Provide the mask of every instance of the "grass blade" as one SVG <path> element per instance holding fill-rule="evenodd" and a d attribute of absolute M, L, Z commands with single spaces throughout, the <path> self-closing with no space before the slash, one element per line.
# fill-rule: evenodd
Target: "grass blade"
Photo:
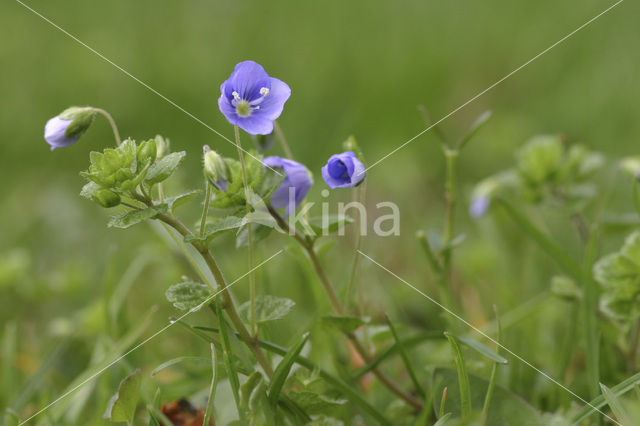
<path fill-rule="evenodd" d="M 471 413 L 471 395 L 468 375 L 463 356 L 455 337 L 445 332 L 445 335 L 451 345 L 454 356 L 454 361 L 456 366 L 460 391 L 461 413 L 463 419 L 467 418 Z"/>
<path fill-rule="evenodd" d="M 606 402 L 609 406 L 611 410 L 619 421 L 624 425 L 630 425 L 632 424 L 629 419 L 629 416 L 618 397 L 607 387 L 604 384 L 600 383 L 600 387 L 602 391 L 602 394 Z"/>
<path fill-rule="evenodd" d="M 223 351 L 223 359 L 231 387 L 238 412 L 242 416 L 242 411 L 240 406 L 240 402 L 239 390 L 240 386 L 237 372 L 233 364 L 231 357 L 230 339 L 228 333 L 229 332 L 228 327 L 223 315 L 221 298 L 218 298 L 216 312 L 219 324 L 219 330 Z"/>
<path fill-rule="evenodd" d="M 495 362 L 493 365 L 488 387 L 486 394 L 481 417 L 482 425 L 486 425 L 486 423 L 488 416 L 488 412 L 493 394 L 497 372 L 498 362 Z M 502 342 L 502 328 L 498 311 L 496 306 L 494 304 L 494 309 L 495 313 L 498 331 L 497 338 L 497 342 L 500 343 Z M 499 357 L 500 346 L 496 346 L 496 353 Z"/>
<path fill-rule="evenodd" d="M 426 393 L 418 380 L 417 376 L 411 364 L 408 356 L 402 342 L 399 338 L 395 328 L 390 318 L 386 314 L 386 318 L 395 341 L 406 368 L 412 381 L 413 381 L 415 387 L 418 392 L 423 399 L 426 397 Z"/>
<path fill-rule="evenodd" d="M 310 371 L 317 371 L 319 376 L 323 378 L 327 383 L 339 391 L 355 405 L 359 407 L 365 412 L 378 421 L 381 425 L 391 425 L 391 422 L 361 395 L 360 391 L 353 388 L 346 382 L 323 369 L 308 358 L 299 355 L 295 358 L 295 362 Z M 259 346 L 265 350 L 285 357 L 289 350 L 276 344 L 262 340 L 258 340 Z M 193 331 L 204 330 L 219 333 L 218 329 L 207 327 L 193 327 L 189 326 Z M 205 340 L 210 342 L 214 339 L 205 337 Z M 201 334 L 193 333 L 200 337 L 204 337 Z"/>
<path fill-rule="evenodd" d="M 606 405 L 607 405 L 606 401 L 603 395 L 600 395 L 589 402 L 589 405 L 585 405 L 575 416 L 572 420 L 573 424 L 577 424 L 580 423 L 590 416 L 595 413 L 595 409 L 600 409 Z M 610 388 L 611 393 L 617 397 L 618 397 L 624 394 L 640 384 L 640 373 L 638 373 Z"/>
<path fill-rule="evenodd" d="M 296 358 L 300 353 L 308 339 L 310 333 L 306 332 L 302 336 L 300 340 L 292 347 L 278 365 L 275 371 L 269 386 L 268 395 L 269 399 L 272 404 L 276 403 L 286 379 Z"/>
<path fill-rule="evenodd" d="M 507 364 L 510 362 L 508 360 L 492 350 L 487 346 L 481 343 L 476 340 L 470 338 L 454 336 L 452 335 L 457 341 L 474 350 L 497 363 L 502 364 Z"/>
<path fill-rule="evenodd" d="M 212 342 L 210 345 L 211 351 L 212 377 L 210 388 L 209 396 L 206 409 L 204 418 L 203 425 L 209 425 L 210 418 L 213 416 L 214 411 L 214 407 L 215 395 L 219 379 L 218 375 L 218 371 L 216 363 L 216 350 L 215 346 Z"/>
<path fill-rule="evenodd" d="M 159 365 L 159 366 L 152 370 L 151 376 L 155 376 L 157 374 L 161 371 L 169 367 L 182 362 L 186 361 L 209 362 L 209 358 L 202 357 L 188 356 L 182 356 L 167 361 Z"/>
<path fill-rule="evenodd" d="M 435 424 L 434 422 L 434 426 L 440 426 L 445 425 L 450 417 L 451 417 L 452 413 L 446 413 L 446 414 L 439 418 L 439 419 Z"/>

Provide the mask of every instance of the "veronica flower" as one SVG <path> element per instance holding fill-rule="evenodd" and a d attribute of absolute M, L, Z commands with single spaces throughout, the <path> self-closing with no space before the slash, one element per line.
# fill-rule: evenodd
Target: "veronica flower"
<path fill-rule="evenodd" d="M 48 120 L 45 126 L 44 137 L 47 143 L 51 146 L 51 150 L 72 145 L 84 134 L 94 120 L 96 113 L 94 109 L 90 107 L 71 107 L 62 112 L 61 114 Z"/>
<path fill-rule="evenodd" d="M 280 80 L 269 76 L 261 65 L 253 61 L 245 61 L 237 64 L 232 74 L 221 86 L 221 95 L 218 101 L 219 109 L 230 123 L 238 126 L 250 134 L 254 135 L 258 134 L 263 135 L 270 134 L 273 130 L 273 122 L 281 115 L 285 103 L 290 96 L 291 91 L 288 85 Z"/>
<path fill-rule="evenodd" d="M 469 211 L 470 216 L 475 219 L 482 217 L 487 211 L 490 205 L 490 198 L 486 195 L 479 195 L 472 198 L 472 199 Z"/>
<path fill-rule="evenodd" d="M 359 185 L 363 180 L 365 176 L 365 166 L 357 157 L 353 151 L 347 151 L 342 153 L 331 156 L 326 164 L 322 169 L 322 177 L 330 188 L 334 189 L 344 187 L 351 187 Z"/>
<path fill-rule="evenodd" d="M 299 204 L 305 197 L 308 193 L 313 183 L 313 180 L 307 168 L 303 165 L 295 161 L 275 156 L 270 156 L 263 159 L 263 165 L 273 168 L 281 168 L 285 174 L 285 178 L 281 184 L 272 194 L 270 200 L 270 204 L 275 208 L 286 207 L 284 215 L 288 216 L 293 213 Z"/>

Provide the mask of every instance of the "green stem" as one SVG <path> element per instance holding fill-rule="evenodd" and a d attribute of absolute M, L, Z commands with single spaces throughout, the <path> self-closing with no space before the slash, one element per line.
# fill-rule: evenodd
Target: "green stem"
<path fill-rule="evenodd" d="M 247 222 L 248 242 L 248 260 L 250 272 L 249 271 L 250 291 L 250 326 L 253 336 L 257 336 L 258 331 L 255 313 L 255 276 L 253 272 L 254 257 L 252 231 L 252 224 Z M 239 160 L 241 164 L 242 174 L 247 211 L 249 214 L 251 208 L 249 198 L 249 186 L 247 177 L 246 166 L 240 139 L 239 126 L 234 126 L 235 139 Z"/>
<path fill-rule="evenodd" d="M 459 153 L 458 151 L 444 148 L 446 163 L 445 200 L 445 221 L 443 235 L 442 270 L 440 284 L 441 292 L 441 298 L 444 305 L 449 308 L 454 308 L 455 302 L 452 289 L 452 250 L 450 244 L 454 237 L 455 215 L 455 208 L 457 199 L 456 188 L 456 163 Z"/>
<path fill-rule="evenodd" d="M 209 179 L 204 179 L 206 180 L 205 187 L 205 198 L 202 213 L 200 224 L 200 231 L 199 233 L 200 237 L 204 237 L 205 234 L 206 222 L 208 214 L 210 197 L 211 190 L 210 186 Z"/>
<path fill-rule="evenodd" d="M 293 155 L 291 150 L 287 142 L 284 134 L 282 130 L 277 121 L 273 121 L 274 127 L 274 129 L 285 155 L 288 159 L 293 159 Z"/>
<path fill-rule="evenodd" d="M 361 248 L 362 236 L 360 231 L 361 227 L 361 223 L 357 223 L 356 231 L 354 254 L 350 276 L 345 293 L 345 307 L 348 312 L 349 309 L 353 288 L 356 283 L 360 256 L 359 252 Z M 366 183 L 364 181 L 361 186 L 354 189 L 354 200 L 363 204 L 365 187 Z M 358 306 L 362 312 L 363 305 L 361 302 Z M 361 216 L 358 220 L 362 220 Z M 358 294 L 362 294 L 360 290 Z M 359 315 L 363 315 L 361 311 Z"/>
<path fill-rule="evenodd" d="M 212 372 L 212 379 L 207 406 L 204 418 L 203 425 L 210 425 L 210 421 L 213 417 L 214 407 L 214 403 L 216 391 L 219 379 L 218 371 L 216 363 L 216 351 L 215 347 L 213 343 L 211 343 L 211 350 Z"/>
<path fill-rule="evenodd" d="M 94 111 L 104 116 L 108 121 L 112 129 L 116 142 L 118 146 L 121 144 L 121 140 L 119 132 L 116 124 L 114 119 L 112 117 L 106 110 L 99 108 L 93 108 Z"/>
<path fill-rule="evenodd" d="M 205 261 L 215 280 L 222 292 L 223 302 L 223 307 L 244 342 L 252 352 L 262 367 L 270 378 L 273 374 L 273 369 L 268 360 L 257 344 L 255 339 L 247 330 L 241 318 L 238 313 L 230 293 L 225 279 L 213 256 L 207 248 L 195 243 L 190 243 L 200 254 Z M 161 214 L 155 217 L 175 229 L 183 236 L 193 235 L 189 229 L 180 221 L 174 217 L 165 214 Z"/>
<path fill-rule="evenodd" d="M 267 204 L 268 210 L 280 227 L 295 238 L 301 245 L 306 252 L 323 287 L 334 309 L 334 313 L 340 316 L 345 316 L 345 311 L 338 298 L 335 291 L 326 274 L 321 264 L 313 247 L 313 243 L 308 242 L 297 230 L 291 230 L 288 224 L 278 213 L 274 208 Z M 421 409 L 425 406 L 421 401 L 403 390 L 392 380 L 387 376 L 378 368 L 374 368 L 373 372 L 384 385 L 392 392 L 404 400 L 416 409 Z M 364 347 L 353 333 L 347 333 L 346 336 L 353 347 L 367 363 L 371 363 L 374 359 L 367 349 Z"/>

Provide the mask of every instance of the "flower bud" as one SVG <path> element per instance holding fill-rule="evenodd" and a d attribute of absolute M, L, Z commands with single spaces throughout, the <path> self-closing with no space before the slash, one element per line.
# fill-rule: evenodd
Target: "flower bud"
<path fill-rule="evenodd" d="M 210 149 L 206 144 L 203 148 L 204 154 L 204 173 L 206 178 L 210 179 L 213 184 L 221 191 L 226 191 L 227 189 L 228 181 L 230 177 L 230 173 L 227 165 L 223 158 L 215 151 Z"/>
<path fill-rule="evenodd" d="M 160 135 L 156 135 L 155 139 L 156 149 L 156 159 L 159 160 L 167 155 L 170 151 L 170 140 L 167 138 L 165 138 Z"/>
<path fill-rule="evenodd" d="M 51 119 L 46 123 L 44 137 L 47 143 L 51 146 L 51 150 L 62 147 L 67 147 L 75 143 L 86 131 L 92 123 L 97 113 L 92 107 L 70 107 L 57 116 Z"/>
<path fill-rule="evenodd" d="M 155 162 L 157 155 L 157 150 L 156 143 L 155 139 L 150 139 L 139 144 L 136 155 L 138 164 L 143 168 L 146 164 Z"/>
<path fill-rule="evenodd" d="M 94 201 L 103 207 L 108 208 L 114 207 L 120 204 L 121 200 L 120 196 L 116 193 L 108 189 L 101 188 L 97 190 L 93 198 Z"/>

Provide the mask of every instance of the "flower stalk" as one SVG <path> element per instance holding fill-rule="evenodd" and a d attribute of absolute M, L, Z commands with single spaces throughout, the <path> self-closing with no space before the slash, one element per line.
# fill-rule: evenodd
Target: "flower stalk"
<path fill-rule="evenodd" d="M 116 141 L 118 147 L 121 143 L 121 138 L 119 133 L 118 128 L 113 118 L 106 110 L 99 108 L 93 108 L 93 111 L 100 114 L 106 118 L 110 125 Z"/>
<path fill-rule="evenodd" d="M 253 272 L 254 257 L 252 231 L 252 224 L 247 222 L 248 244 L 248 260 L 250 272 L 249 271 L 250 291 L 250 328 L 253 336 L 257 336 L 258 330 L 255 315 L 255 276 Z M 234 130 L 236 146 L 240 163 L 241 163 L 243 181 L 246 203 L 248 213 L 250 213 L 251 209 L 249 198 L 249 187 L 246 170 L 246 165 L 240 139 L 239 127 L 235 124 Z"/>

